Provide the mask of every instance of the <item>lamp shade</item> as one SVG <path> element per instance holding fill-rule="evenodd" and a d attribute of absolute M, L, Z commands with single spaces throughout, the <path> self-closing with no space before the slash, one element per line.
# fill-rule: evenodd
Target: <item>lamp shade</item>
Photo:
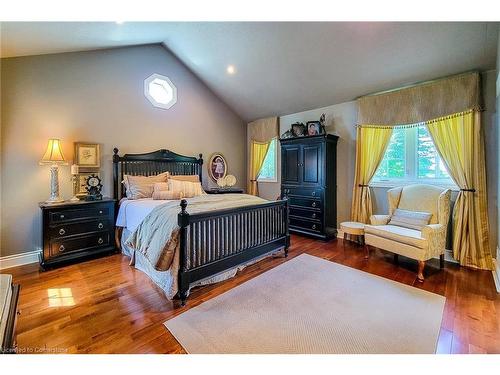
<path fill-rule="evenodd" d="M 47 148 L 41 160 L 40 159 L 40 164 L 66 164 L 66 162 L 62 152 L 60 140 L 58 139 L 49 139 L 48 143 Z"/>

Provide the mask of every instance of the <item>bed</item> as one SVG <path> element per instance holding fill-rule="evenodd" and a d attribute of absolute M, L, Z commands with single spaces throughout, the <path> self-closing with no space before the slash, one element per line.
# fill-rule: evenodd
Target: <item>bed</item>
<path fill-rule="evenodd" d="M 197 175 L 202 183 L 202 171 L 203 161 L 201 153 L 198 158 L 180 155 L 164 149 L 148 153 L 118 155 L 119 150 L 115 147 L 113 158 L 113 197 L 121 202 L 117 220 L 116 240 L 123 253 L 130 256 L 136 267 L 142 270 L 165 291 L 168 297 L 177 296 L 184 306 L 191 287 L 222 280 L 235 274 L 238 268 L 256 261 L 265 256 L 281 251 L 287 256 L 290 239 L 288 224 L 288 199 L 268 201 L 244 194 L 208 195 L 174 201 L 155 201 L 151 199 L 145 199 L 132 202 L 125 199 L 125 190 L 122 185 L 124 175 L 152 176 L 168 171 L 173 175 Z M 172 239 L 175 233 L 177 241 L 173 241 L 173 266 L 167 269 L 162 268 L 162 254 L 147 254 L 148 246 L 143 246 L 144 251 L 139 251 L 141 245 L 129 246 L 141 236 L 141 230 L 145 232 L 150 231 L 161 237 Z M 175 221 L 175 228 L 171 228 L 172 235 L 165 229 L 170 221 Z M 147 228 L 155 224 L 156 228 Z"/>

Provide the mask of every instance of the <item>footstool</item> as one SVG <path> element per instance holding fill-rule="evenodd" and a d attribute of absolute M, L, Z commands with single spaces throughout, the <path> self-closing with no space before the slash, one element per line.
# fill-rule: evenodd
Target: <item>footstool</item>
<path fill-rule="evenodd" d="M 364 244 L 364 228 L 365 224 L 358 222 L 344 222 L 340 223 L 340 228 L 343 232 L 344 233 L 343 237 L 345 242 L 347 238 L 347 233 L 351 236 L 356 236 L 358 241 L 360 244 Z"/>

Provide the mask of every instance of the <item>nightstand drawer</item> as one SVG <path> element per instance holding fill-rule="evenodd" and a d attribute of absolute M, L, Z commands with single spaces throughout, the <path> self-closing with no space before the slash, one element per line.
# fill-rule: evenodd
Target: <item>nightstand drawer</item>
<path fill-rule="evenodd" d="M 105 218 L 101 220 L 96 220 L 90 221 L 73 223 L 71 222 L 66 223 L 57 225 L 50 228 L 49 232 L 50 238 L 60 237 L 73 236 L 71 235 L 83 234 L 90 232 L 104 231 L 109 230 L 111 226 L 109 221 Z"/>
<path fill-rule="evenodd" d="M 59 210 L 50 212 L 50 222 L 54 223 L 66 221 L 86 219 L 105 217 L 109 215 L 109 207 L 93 207 L 91 208 L 79 209 Z"/>
<path fill-rule="evenodd" d="M 50 257 L 60 256 L 64 254 L 81 251 L 87 250 L 92 248 L 108 246 L 110 242 L 110 237 L 109 232 L 104 232 L 102 233 L 97 233 L 89 235 L 80 236 L 69 239 L 59 239 L 51 241 L 50 250 Z"/>

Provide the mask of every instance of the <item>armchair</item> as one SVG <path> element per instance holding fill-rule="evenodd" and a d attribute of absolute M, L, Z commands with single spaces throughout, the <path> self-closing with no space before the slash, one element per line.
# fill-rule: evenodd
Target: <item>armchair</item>
<path fill-rule="evenodd" d="M 423 273 L 426 261 L 434 257 L 440 256 L 440 267 L 444 268 L 444 257 L 447 228 L 450 211 L 451 190 L 429 185 L 415 184 L 388 190 L 389 215 L 371 215 L 370 224 L 365 226 L 365 242 L 366 258 L 369 258 L 369 246 L 375 247 L 395 253 L 395 258 L 399 254 L 413 259 L 418 260 L 418 269 L 417 278 L 420 283 L 424 281 Z M 405 227 L 388 224 L 396 208 L 412 211 L 420 211 L 427 212 L 432 214 L 428 225 L 424 225 L 421 230 L 411 229 Z"/>

